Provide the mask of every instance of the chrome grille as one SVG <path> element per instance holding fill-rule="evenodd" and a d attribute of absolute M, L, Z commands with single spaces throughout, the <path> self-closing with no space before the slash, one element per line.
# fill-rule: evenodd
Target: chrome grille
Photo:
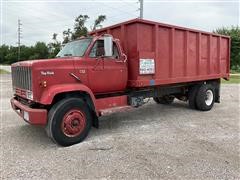
<path fill-rule="evenodd" d="M 12 67 L 11 72 L 12 70 L 12 81 L 13 87 L 18 88 L 29 90 L 31 91 L 32 89 L 32 76 L 31 69 L 30 67 L 16 66 L 17 67 Z"/>

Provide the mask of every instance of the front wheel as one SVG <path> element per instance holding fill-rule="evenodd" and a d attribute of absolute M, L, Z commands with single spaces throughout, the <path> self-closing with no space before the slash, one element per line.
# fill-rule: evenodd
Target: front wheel
<path fill-rule="evenodd" d="M 53 106 L 49 112 L 48 117 L 48 123 L 46 127 L 46 130 L 49 137 L 55 142 L 60 145 L 65 146 L 69 146 L 80 142 L 84 140 L 88 134 L 91 128 L 92 122 L 92 117 L 88 107 L 86 103 L 82 100 L 78 98 L 68 98 L 60 101 Z"/>

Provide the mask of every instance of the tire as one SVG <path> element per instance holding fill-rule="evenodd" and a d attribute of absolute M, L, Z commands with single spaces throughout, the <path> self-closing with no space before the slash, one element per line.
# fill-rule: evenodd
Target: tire
<path fill-rule="evenodd" d="M 53 106 L 50 110 L 48 114 L 48 122 L 46 128 L 47 135 L 56 143 L 62 146 L 69 146 L 80 142 L 84 140 L 87 136 L 91 128 L 92 124 L 92 116 L 88 107 L 86 103 L 82 100 L 78 98 L 68 98 L 60 101 L 54 105 Z"/>
<path fill-rule="evenodd" d="M 214 104 L 215 100 L 215 91 L 214 87 L 210 84 L 202 84 L 199 89 L 197 93 L 196 100 L 197 109 L 203 111 L 207 111 L 211 110 Z"/>
<path fill-rule="evenodd" d="M 172 104 L 174 100 L 174 97 L 173 96 L 165 95 L 167 96 L 159 97 L 154 97 L 153 100 L 158 104 Z"/>
<path fill-rule="evenodd" d="M 200 85 L 195 85 L 189 88 L 188 98 L 189 106 L 191 109 L 197 109 L 196 100 L 196 98 Z"/>

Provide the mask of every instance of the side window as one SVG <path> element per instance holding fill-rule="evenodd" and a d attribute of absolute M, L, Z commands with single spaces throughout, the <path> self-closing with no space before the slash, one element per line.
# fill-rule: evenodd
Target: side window
<path fill-rule="evenodd" d="M 93 57 L 97 57 L 97 50 L 105 51 L 104 50 L 104 41 L 102 40 L 97 40 L 91 50 L 89 56 L 95 58 Z"/>
<path fill-rule="evenodd" d="M 89 56 L 90 57 L 94 58 L 97 57 L 97 50 L 100 51 L 104 51 L 104 41 L 102 40 L 97 40 L 91 50 Z M 119 54 L 117 46 L 115 42 L 113 42 L 113 54 L 112 58 L 117 59 L 119 58 Z"/>

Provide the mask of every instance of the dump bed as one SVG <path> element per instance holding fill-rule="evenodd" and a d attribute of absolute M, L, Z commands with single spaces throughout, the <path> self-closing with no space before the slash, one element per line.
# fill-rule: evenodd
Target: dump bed
<path fill-rule="evenodd" d="M 222 78 L 229 78 L 230 54 L 230 38 L 226 36 L 175 26 L 155 22 L 140 19 L 136 19 L 118 24 L 89 33 L 92 35 L 94 34 L 98 35 L 107 33 L 108 34 L 112 34 L 114 38 L 118 38 L 124 51 L 128 58 L 128 87 L 139 87 L 157 85 L 165 85 L 169 84 L 187 82 L 204 80 Z"/>

